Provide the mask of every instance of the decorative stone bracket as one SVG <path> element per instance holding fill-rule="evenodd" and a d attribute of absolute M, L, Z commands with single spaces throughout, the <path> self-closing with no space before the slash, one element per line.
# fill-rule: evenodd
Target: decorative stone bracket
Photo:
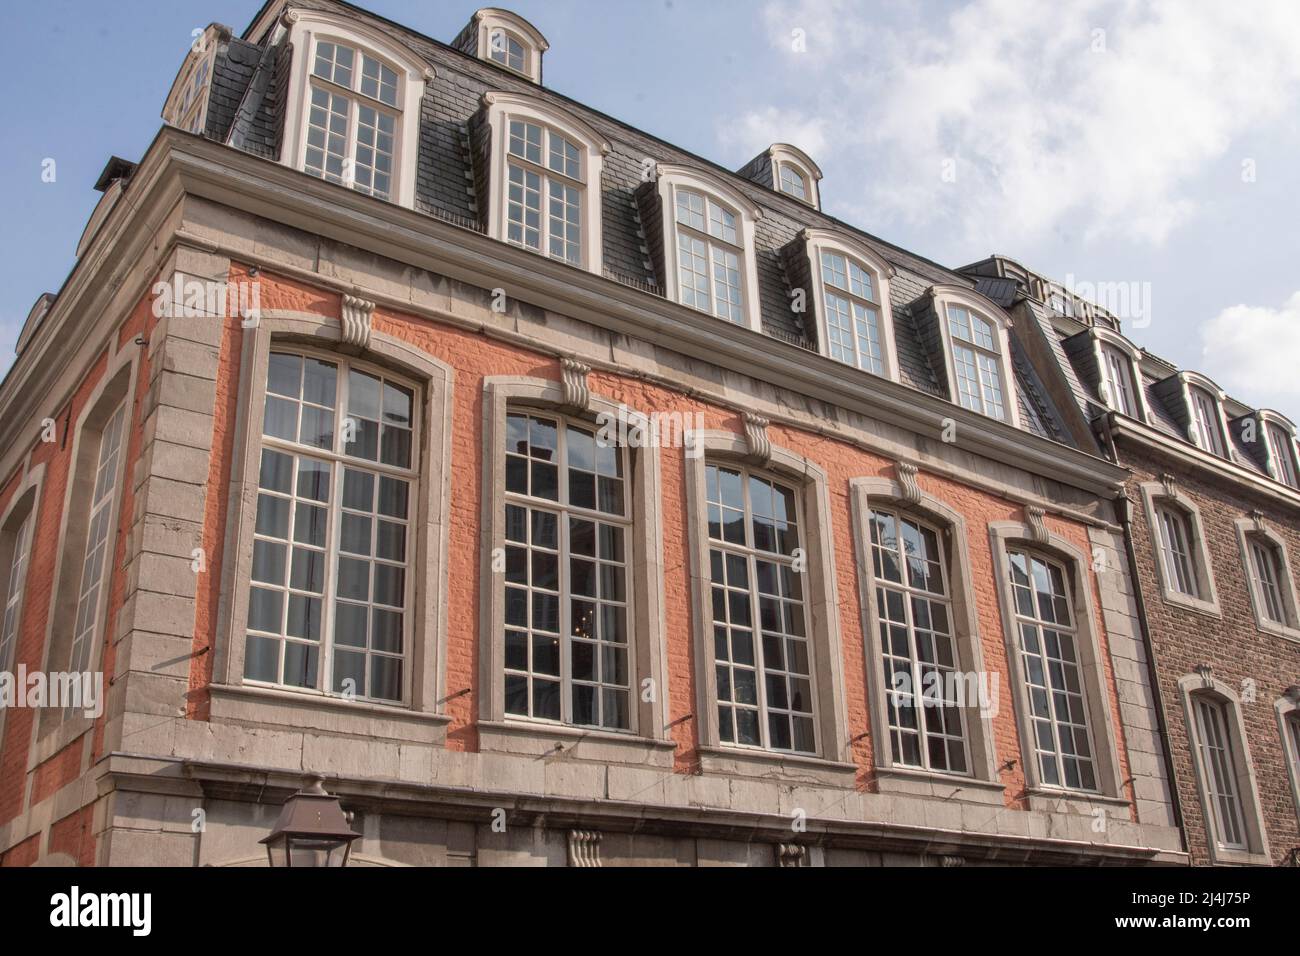
<path fill-rule="evenodd" d="M 915 465 L 905 462 L 900 462 L 895 464 L 895 474 L 904 500 L 912 505 L 919 505 L 922 499 L 922 494 L 918 481 L 919 469 Z"/>
<path fill-rule="evenodd" d="M 772 455 L 772 445 L 768 434 L 769 420 L 763 417 L 746 412 L 743 417 L 748 459 L 753 463 L 764 467 L 770 462 Z"/>
<path fill-rule="evenodd" d="M 1032 540 L 1039 546 L 1047 546 L 1050 541 L 1050 533 L 1045 524 L 1045 510 L 1040 507 L 1029 505 L 1024 508 L 1027 527 L 1029 527 Z"/>
<path fill-rule="evenodd" d="M 588 378 L 591 371 L 590 366 L 572 359 L 562 358 L 560 363 L 563 393 L 563 405 L 577 411 L 589 411 L 591 404 L 591 396 Z"/>
<path fill-rule="evenodd" d="M 568 835 L 568 864 L 572 867 L 602 867 L 600 856 L 601 833 L 597 831 L 571 830 Z"/>
<path fill-rule="evenodd" d="M 349 295 L 343 295 L 341 321 L 342 329 L 342 342 L 347 345 L 362 349 L 369 347 L 371 337 L 373 313 L 376 303 Z"/>
<path fill-rule="evenodd" d="M 783 868 L 790 867 L 805 867 L 809 865 L 807 858 L 807 847 L 797 844 L 778 844 L 774 847 L 776 859 L 776 865 Z"/>

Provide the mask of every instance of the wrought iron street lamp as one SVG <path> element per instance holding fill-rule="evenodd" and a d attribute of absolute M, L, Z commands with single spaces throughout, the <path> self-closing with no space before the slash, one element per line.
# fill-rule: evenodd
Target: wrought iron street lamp
<path fill-rule="evenodd" d="M 304 786 L 286 802 L 271 834 L 259 842 L 266 845 L 270 867 L 345 867 L 349 860 L 351 844 L 361 836 L 351 829 L 337 797 L 328 794 L 323 788 L 323 776 L 312 774 L 304 777 Z"/>

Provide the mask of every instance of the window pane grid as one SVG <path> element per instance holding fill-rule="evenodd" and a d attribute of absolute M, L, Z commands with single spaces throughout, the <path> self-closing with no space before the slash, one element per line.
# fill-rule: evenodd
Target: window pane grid
<path fill-rule="evenodd" d="M 958 400 L 962 406 L 1000 420 L 1006 420 L 1007 415 L 1001 369 L 1001 358 L 993 327 L 978 316 L 963 308 L 948 305 L 947 310 L 950 334 L 953 340 L 953 361 L 957 382 Z"/>
<path fill-rule="evenodd" d="M 1203 449 L 1221 457 L 1227 457 L 1218 423 L 1217 403 L 1197 388 L 1191 392 L 1199 446 Z"/>
<path fill-rule="evenodd" d="M 86 545 L 82 568 L 70 656 L 70 671 L 83 672 L 89 664 L 94 636 L 98 628 L 100 600 L 109 553 L 113 543 L 112 515 L 118 476 L 118 468 L 127 406 L 124 401 L 114 412 L 101 433 L 94 488 L 90 506 Z"/>
<path fill-rule="evenodd" d="M 875 295 L 872 277 L 854 262 L 836 253 L 822 252 L 821 257 L 829 351 L 831 357 L 878 375 L 884 375 L 883 348 L 881 343 L 879 311 L 875 303 Z"/>
<path fill-rule="evenodd" d="M 873 568 L 893 761 L 906 766 L 963 774 L 968 772 L 963 715 L 956 694 L 959 671 L 951 629 L 951 608 L 942 549 L 938 532 L 897 512 L 873 509 L 870 518 Z"/>
<path fill-rule="evenodd" d="M 1040 777 L 1044 785 L 1091 792 L 1097 789 L 1071 600 L 1066 591 L 1066 573 L 1060 566 L 1028 552 L 1010 550 L 1008 554 L 1020 652 L 1029 699 L 1029 713 Z"/>
<path fill-rule="evenodd" d="M 410 624 L 407 611 L 415 585 L 409 573 L 411 512 L 416 486 L 414 472 L 415 392 L 406 386 L 352 366 L 297 353 L 274 352 L 269 356 L 245 655 L 245 680 L 397 704 L 405 701 Z"/>
<path fill-rule="evenodd" d="M 504 697 L 507 715 L 617 730 L 630 730 L 631 680 L 628 631 L 631 608 L 626 555 L 632 529 L 627 512 L 624 450 L 600 444 L 592 431 L 559 418 L 514 411 L 507 416 L 506 441 Z"/>
<path fill-rule="evenodd" d="M 1186 516 L 1167 508 L 1159 508 L 1157 514 L 1160 530 L 1162 557 L 1169 586 L 1180 593 L 1199 598 L 1199 588 L 1193 569 L 1192 559 L 1188 543 L 1191 539 Z"/>
<path fill-rule="evenodd" d="M 1250 539 L 1250 545 L 1253 582 L 1260 597 L 1262 615 L 1269 621 L 1279 624 L 1286 624 L 1286 617 L 1280 585 L 1281 574 L 1279 568 L 1279 562 L 1273 546 L 1257 539 Z"/>
<path fill-rule="evenodd" d="M 706 465 L 706 499 L 709 521 L 712 614 L 714 627 L 714 658 L 720 740 L 726 743 L 789 752 L 816 753 L 817 743 L 813 712 L 810 655 L 803 602 L 803 576 L 794 563 L 800 545 L 796 497 L 791 489 L 741 469 Z"/>
<path fill-rule="evenodd" d="M 546 235 L 545 253 L 552 257 L 578 266 L 582 260 L 582 210 L 585 194 L 582 172 L 582 155 L 577 145 L 548 127 L 520 120 L 510 120 L 508 131 L 507 241 L 543 252 L 542 237 Z"/>
<path fill-rule="evenodd" d="M 1235 759 L 1229 744 L 1226 706 L 1199 695 L 1195 701 L 1205 784 L 1214 819 L 1217 844 L 1232 849 L 1247 849 L 1246 832 L 1237 782 Z"/>
<path fill-rule="evenodd" d="M 703 195 L 679 188 L 676 193 L 679 298 L 681 303 L 737 324 L 744 324 L 744 301 L 742 289 L 742 270 L 738 220 L 736 214 Z"/>
<path fill-rule="evenodd" d="M 1109 392 L 1109 404 L 1118 411 L 1131 417 L 1136 417 L 1137 405 L 1133 390 L 1128 358 L 1113 347 L 1107 346 L 1102 349 L 1105 361 L 1103 369 L 1105 382 Z"/>
<path fill-rule="evenodd" d="M 19 614 L 23 593 L 29 556 L 29 538 L 35 515 L 30 513 L 20 525 L 13 539 L 13 553 L 8 578 L 7 595 L 0 627 L 0 671 L 9 671 L 12 667 L 12 656 L 16 643 Z"/>
<path fill-rule="evenodd" d="M 1294 452 L 1294 443 L 1290 435 L 1282 429 L 1274 425 L 1268 425 L 1268 434 L 1274 457 L 1277 463 L 1278 474 L 1281 481 L 1292 487 L 1300 486 L 1297 476 Z"/>

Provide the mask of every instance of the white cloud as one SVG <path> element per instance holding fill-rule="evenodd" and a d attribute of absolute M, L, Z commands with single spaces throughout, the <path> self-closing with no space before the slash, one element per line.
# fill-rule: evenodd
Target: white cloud
<path fill-rule="evenodd" d="M 1202 356 L 1215 367 L 1221 387 L 1244 394 L 1290 396 L 1300 395 L 1300 377 L 1297 373 L 1297 358 L 1300 354 L 1300 292 L 1296 292 L 1279 308 L 1239 305 L 1228 308 L 1201 326 Z"/>
<path fill-rule="evenodd" d="M 1300 4 L 1290 0 L 1256 0 L 1247 7 L 1205 0 L 1088 0 L 1046 4 L 1036 0 L 969 0 L 956 8 L 938 4 L 903 13 L 853 0 L 772 0 L 764 10 L 764 22 L 786 72 L 781 86 L 804 91 L 803 111 L 768 109 L 742 117 L 723 130 L 724 142 L 753 133 L 755 151 L 774 139 L 791 139 L 810 126 L 828 148 L 806 147 L 823 166 L 856 171 L 855 182 L 837 184 L 835 194 L 850 198 L 842 211 L 922 225 L 945 222 L 965 241 L 1020 247 L 1064 227 L 1093 239 L 1132 239 L 1156 245 L 1197 212 L 1195 182 L 1226 156 L 1234 172 L 1241 164 L 1229 151 L 1242 136 L 1300 108 L 1300 59 L 1293 50 L 1300 28 Z M 806 30 L 807 52 L 792 50 L 793 29 Z M 955 161 L 956 183 L 942 180 L 943 161 Z"/>

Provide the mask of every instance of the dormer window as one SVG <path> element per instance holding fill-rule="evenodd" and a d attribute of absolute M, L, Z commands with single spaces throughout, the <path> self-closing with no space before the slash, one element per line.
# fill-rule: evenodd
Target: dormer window
<path fill-rule="evenodd" d="M 1220 419 L 1219 405 L 1217 399 L 1200 387 L 1189 387 L 1194 433 L 1197 445 L 1204 450 L 1219 457 L 1227 457 Z"/>
<path fill-rule="evenodd" d="M 936 327 L 934 331 L 943 347 L 943 369 L 950 400 L 974 412 L 1018 426 L 1019 413 L 1016 401 L 1008 335 L 1011 320 L 995 303 L 971 289 L 949 285 L 933 286 L 928 294 L 932 302 L 929 313 Z"/>
<path fill-rule="evenodd" d="M 758 302 L 756 274 L 753 259 L 754 225 L 759 209 L 728 186 L 687 168 L 660 165 L 657 170 L 657 185 L 663 216 L 665 270 L 669 297 L 682 304 L 736 324 L 758 328 Z"/>
<path fill-rule="evenodd" d="M 484 98 L 491 135 L 490 234 L 499 239 L 594 272 L 601 271 L 601 210 L 599 188 L 604 157 L 610 145 L 581 119 L 529 97 L 492 92 Z"/>
<path fill-rule="evenodd" d="M 780 178 L 779 182 L 780 190 L 803 201 L 808 201 L 808 189 L 804 174 L 791 164 L 786 163 L 780 165 Z"/>
<path fill-rule="evenodd" d="M 741 175 L 816 208 L 820 208 L 819 184 L 823 174 L 807 154 L 793 146 L 786 144 L 774 144 L 744 167 L 741 171 Z"/>
<path fill-rule="evenodd" d="M 1139 408 L 1133 380 L 1131 358 L 1112 345 L 1102 345 L 1101 352 L 1103 360 L 1102 379 L 1104 392 L 1103 397 L 1112 409 L 1132 418 L 1140 418 Z"/>
<path fill-rule="evenodd" d="M 898 376 L 889 303 L 889 278 L 893 271 L 890 265 L 865 245 L 845 240 L 825 230 L 806 230 L 803 235 L 812 272 L 813 295 L 820 318 L 819 340 L 823 354 L 873 374 L 896 380 Z"/>
<path fill-rule="evenodd" d="M 295 11 L 288 37 L 294 49 L 308 51 L 292 74 L 289 100 L 292 111 L 281 160 L 315 177 L 385 200 L 413 207 L 419 134 L 420 106 L 426 78 L 433 74 L 418 56 L 366 27 L 335 14 Z"/>
<path fill-rule="evenodd" d="M 206 128 L 208 102 L 214 57 L 219 43 L 230 38 L 226 27 L 213 24 L 194 42 L 174 83 L 163 110 L 163 118 L 166 123 L 193 134 L 202 134 Z"/>
<path fill-rule="evenodd" d="M 542 83 L 542 58 L 549 45 L 545 38 L 531 23 L 512 13 L 495 8 L 485 8 L 476 12 L 471 22 L 453 44 L 460 49 L 478 58 L 495 64 L 538 84 Z"/>

